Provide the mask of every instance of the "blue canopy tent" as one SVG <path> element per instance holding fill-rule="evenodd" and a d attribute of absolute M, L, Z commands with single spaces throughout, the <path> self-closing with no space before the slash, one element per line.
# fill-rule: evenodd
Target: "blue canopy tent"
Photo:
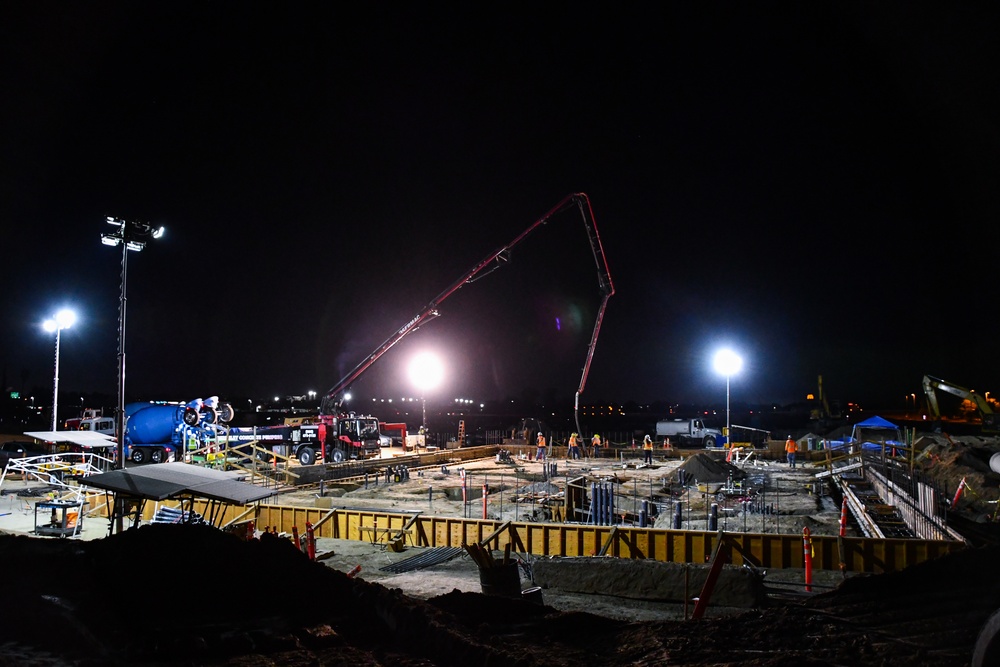
<path fill-rule="evenodd" d="M 900 447 L 905 444 L 901 428 L 879 416 L 875 416 L 854 425 L 850 441 L 860 443 L 863 449 L 880 449 L 886 445 Z"/>

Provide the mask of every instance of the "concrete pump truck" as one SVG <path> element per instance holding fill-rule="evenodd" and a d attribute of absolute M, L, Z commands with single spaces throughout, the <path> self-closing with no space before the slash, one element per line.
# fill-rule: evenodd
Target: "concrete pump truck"
<path fill-rule="evenodd" d="M 302 465 L 310 465 L 317 462 L 338 463 L 348 459 L 376 456 L 380 453 L 379 419 L 371 416 L 360 416 L 344 410 L 344 396 L 351 385 L 381 357 L 405 337 L 440 315 L 439 306 L 462 287 L 510 262 L 511 250 L 539 227 L 546 224 L 559 213 L 575 207 L 582 217 L 597 269 L 599 289 L 602 297 L 591 336 L 580 382 L 575 398 L 576 424 L 579 431 L 579 398 L 584 389 L 608 299 L 615 293 L 588 196 L 577 192 L 566 197 L 508 244 L 491 253 L 450 285 L 389 337 L 323 396 L 319 415 L 291 420 L 286 425 L 260 428 L 229 428 L 230 447 L 260 441 L 267 446 L 284 445 Z"/>

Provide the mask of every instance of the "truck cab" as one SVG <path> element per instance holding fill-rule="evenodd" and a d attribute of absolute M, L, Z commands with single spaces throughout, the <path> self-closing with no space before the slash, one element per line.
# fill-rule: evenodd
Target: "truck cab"
<path fill-rule="evenodd" d="M 378 419 L 371 416 L 360 416 L 350 413 L 334 418 L 336 438 L 328 438 L 325 444 L 324 461 L 330 463 L 339 463 L 349 459 L 361 459 L 379 456 L 381 452 L 381 436 Z"/>
<path fill-rule="evenodd" d="M 112 417 L 95 417 L 81 420 L 78 430 L 96 432 L 108 435 L 114 436 L 116 432 L 115 421 Z"/>

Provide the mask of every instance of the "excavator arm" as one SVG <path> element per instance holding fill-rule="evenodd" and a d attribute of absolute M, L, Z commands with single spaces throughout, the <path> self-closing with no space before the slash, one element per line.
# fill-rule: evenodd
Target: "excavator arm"
<path fill-rule="evenodd" d="M 997 420 L 997 416 L 983 396 L 976 393 L 972 390 L 952 384 L 938 378 L 927 375 L 923 379 L 923 388 L 928 406 L 929 417 L 936 422 L 941 420 L 941 414 L 936 392 L 939 390 L 957 396 L 974 404 L 981 417 L 984 430 L 995 430 L 1000 424 Z"/>
<path fill-rule="evenodd" d="M 485 257 L 433 299 L 416 315 L 390 336 L 367 357 L 328 391 L 322 399 L 321 414 L 330 415 L 339 413 L 343 400 L 343 394 L 371 365 L 409 334 L 420 328 L 424 324 L 440 315 L 439 306 L 449 297 L 463 287 L 503 266 L 510 261 L 510 251 L 539 227 L 547 223 L 557 214 L 575 206 L 581 215 L 590 243 L 598 274 L 598 284 L 602 297 L 588 348 L 579 386 L 576 393 L 575 409 L 577 416 L 577 427 L 579 431 L 579 397 L 585 388 L 586 382 L 608 300 L 615 292 L 589 199 L 585 193 L 575 193 L 566 197 L 509 243 Z"/>

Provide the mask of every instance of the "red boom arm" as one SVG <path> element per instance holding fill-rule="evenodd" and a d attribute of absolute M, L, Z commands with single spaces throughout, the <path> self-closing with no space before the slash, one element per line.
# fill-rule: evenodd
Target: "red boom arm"
<path fill-rule="evenodd" d="M 490 254 L 433 299 L 425 308 L 382 343 L 379 347 L 327 392 L 322 401 L 321 414 L 334 414 L 339 411 L 342 393 L 378 359 L 407 335 L 415 331 L 426 322 L 439 316 L 438 308 L 441 303 L 465 285 L 509 262 L 510 251 L 541 225 L 546 224 L 552 216 L 575 204 L 581 213 L 591 246 L 598 272 L 599 287 L 603 296 L 598 312 L 576 398 L 575 408 L 578 414 L 579 395 L 583 392 L 608 299 L 614 294 L 614 289 L 588 197 L 583 193 L 574 193 L 565 198 L 507 245 Z M 579 431 L 578 415 L 576 424 Z"/>

